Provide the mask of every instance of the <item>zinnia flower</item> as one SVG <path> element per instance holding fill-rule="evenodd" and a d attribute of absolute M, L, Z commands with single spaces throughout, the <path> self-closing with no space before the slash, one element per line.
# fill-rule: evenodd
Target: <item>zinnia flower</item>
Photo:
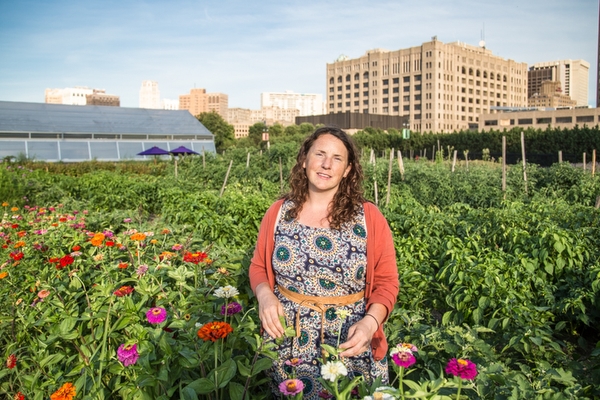
<path fill-rule="evenodd" d="M 146 235 L 143 233 L 134 233 L 134 234 L 130 236 L 130 239 L 134 241 L 142 241 L 146 239 Z"/>
<path fill-rule="evenodd" d="M 287 379 L 279 384 L 279 389 L 282 394 L 286 396 L 290 396 L 295 395 L 299 393 L 304 389 L 304 385 L 302 381 L 298 379 Z"/>
<path fill-rule="evenodd" d="M 239 303 L 235 302 L 234 302 L 227 304 L 227 308 L 224 304 L 221 308 L 221 313 L 222 315 L 226 315 L 228 316 L 236 314 L 242 311 L 242 307 Z"/>
<path fill-rule="evenodd" d="M 452 358 L 448 363 L 445 370 L 446 373 L 456 376 L 458 376 L 463 379 L 469 380 L 473 380 L 477 376 L 477 372 L 476 365 L 468 359 L 460 359 Z"/>
<path fill-rule="evenodd" d="M 229 333 L 233 332 L 232 328 L 228 323 L 222 322 L 213 321 L 205 324 L 199 329 L 197 333 L 198 337 L 205 341 L 210 340 L 214 342 L 221 338 L 225 338 Z"/>
<path fill-rule="evenodd" d="M 146 315 L 149 323 L 154 324 L 159 324 L 165 321 L 166 317 L 167 317 L 167 313 L 165 309 L 160 307 L 154 307 L 147 311 Z"/>
<path fill-rule="evenodd" d="M 221 298 L 230 298 L 238 295 L 239 293 L 238 289 L 230 285 L 228 285 L 224 287 L 221 287 L 215 290 L 215 296 Z"/>
<path fill-rule="evenodd" d="M 182 249 L 184 247 L 180 244 L 177 244 L 173 245 L 171 249 L 174 251 L 178 251 Z"/>
<path fill-rule="evenodd" d="M 25 400 L 25 397 L 23 393 L 19 392 L 17 392 L 13 398 L 13 400 Z"/>
<path fill-rule="evenodd" d="M 24 253 L 20 252 L 11 252 L 9 255 L 9 257 L 15 261 L 19 261 L 20 260 L 24 257 Z"/>
<path fill-rule="evenodd" d="M 187 251 L 184 255 L 183 260 L 186 262 L 190 262 L 196 264 L 202 262 L 206 259 L 208 255 L 206 253 L 202 252 L 198 252 L 192 253 Z"/>
<path fill-rule="evenodd" d="M 123 286 L 113 292 L 114 295 L 118 297 L 123 297 L 130 294 L 134 291 L 134 288 L 130 286 Z"/>
<path fill-rule="evenodd" d="M 11 369 L 15 368 L 15 367 L 17 363 L 17 358 L 15 354 L 12 354 L 7 358 L 6 363 L 7 368 Z"/>
<path fill-rule="evenodd" d="M 148 270 L 148 266 L 146 265 L 140 265 L 136 270 L 136 274 L 140 277 L 144 275 L 145 275 Z"/>
<path fill-rule="evenodd" d="M 137 344 L 127 345 L 121 344 L 117 351 L 117 356 L 119 360 L 123 363 L 125 367 L 135 364 L 139 358 L 139 354 L 137 350 Z"/>
<path fill-rule="evenodd" d="M 3 272 L 1 272 L 0 275 L 0 279 L 3 279 L 7 277 L 8 275 L 9 274 L 5 271 Z"/>
<path fill-rule="evenodd" d="M 321 366 L 321 374 L 324 379 L 332 381 L 330 382 L 335 382 L 339 376 L 345 376 L 348 374 L 348 370 L 342 362 L 338 361 L 330 361 L 325 364 Z"/>
<path fill-rule="evenodd" d="M 43 299 L 49 296 L 50 292 L 50 291 L 45 289 L 38 292 L 38 297 L 41 299 Z"/>
<path fill-rule="evenodd" d="M 73 264 L 74 260 L 74 258 L 70 255 L 64 255 L 59 261 L 60 266 L 55 267 L 58 269 L 61 269 L 69 265 Z"/>
<path fill-rule="evenodd" d="M 125 223 L 129 223 L 133 220 L 130 218 L 126 218 L 122 221 Z"/>
<path fill-rule="evenodd" d="M 118 264 L 118 268 L 121 269 L 126 269 L 128 267 L 128 263 L 126 262 L 121 262 Z"/>
<path fill-rule="evenodd" d="M 76 393 L 76 390 L 73 384 L 69 382 L 68 382 L 64 384 L 59 388 L 59 389 L 50 396 L 51 400 L 71 400 L 75 397 Z"/>
<path fill-rule="evenodd" d="M 298 366 L 303 363 L 303 360 L 295 357 L 285 361 L 285 364 L 289 366 L 295 367 Z"/>
<path fill-rule="evenodd" d="M 102 233 L 96 233 L 92 238 L 90 241 L 93 246 L 97 246 L 95 247 L 101 246 L 105 239 L 105 235 Z"/>
<path fill-rule="evenodd" d="M 416 361 L 416 359 L 412 353 L 413 352 L 407 351 L 402 351 L 392 354 L 392 358 L 395 364 L 401 367 L 407 368 L 414 364 Z"/>

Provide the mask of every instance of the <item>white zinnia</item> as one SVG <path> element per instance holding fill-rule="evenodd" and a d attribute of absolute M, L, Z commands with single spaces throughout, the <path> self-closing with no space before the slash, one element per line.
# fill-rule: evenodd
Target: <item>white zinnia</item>
<path fill-rule="evenodd" d="M 221 298 L 230 298 L 238 295 L 239 293 L 238 289 L 230 285 L 228 285 L 224 287 L 221 287 L 215 290 L 215 296 Z"/>
<path fill-rule="evenodd" d="M 338 361 L 330 361 L 321 366 L 321 374 L 323 378 L 332 382 L 335 382 L 337 378 L 341 375 L 345 376 L 348 374 L 348 370 L 342 362 Z"/>

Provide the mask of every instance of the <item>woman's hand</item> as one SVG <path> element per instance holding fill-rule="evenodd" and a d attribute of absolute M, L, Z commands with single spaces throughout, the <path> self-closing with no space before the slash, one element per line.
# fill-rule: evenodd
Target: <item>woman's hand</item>
<path fill-rule="evenodd" d="M 259 315 L 262 325 L 265 330 L 271 337 L 276 338 L 282 337 L 284 334 L 284 329 L 280 321 L 279 317 L 284 315 L 284 311 L 282 306 L 276 295 L 272 292 L 268 283 L 261 283 L 256 289 L 256 296 L 259 303 Z"/>
<path fill-rule="evenodd" d="M 348 340 L 338 346 L 342 349 L 346 349 L 339 355 L 342 357 L 352 357 L 360 354 L 370 349 L 371 340 L 378 328 L 378 324 L 376 320 L 369 316 L 365 316 L 365 317 L 350 327 L 348 333 Z"/>

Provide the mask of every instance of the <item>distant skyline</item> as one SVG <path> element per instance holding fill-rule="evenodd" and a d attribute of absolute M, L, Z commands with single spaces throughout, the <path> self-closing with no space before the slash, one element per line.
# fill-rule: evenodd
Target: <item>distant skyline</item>
<path fill-rule="evenodd" d="M 138 107 L 142 80 L 158 81 L 161 99 L 176 99 L 194 87 L 228 94 L 230 107 L 259 109 L 261 92 L 325 93 L 327 65 L 343 54 L 351 58 L 361 57 L 368 49 L 380 48 L 396 50 L 420 45 L 435 36 L 444 43 L 459 41 L 475 45 L 484 37 L 487 47 L 495 55 L 527 64 L 566 59 L 582 59 L 590 63 L 588 100 L 591 106 L 596 106 L 596 87 L 598 23 L 598 0 L 580 0 L 476 1 L 470 0 L 378 1 L 332 0 L 325 2 L 311 1 L 181 1 L 167 2 L 151 0 L 91 1 L 54 0 L 50 1 L 16 1 L 0 0 L 0 101 L 44 102 L 44 89 L 83 86 L 101 89 L 120 97 L 122 107 Z"/>

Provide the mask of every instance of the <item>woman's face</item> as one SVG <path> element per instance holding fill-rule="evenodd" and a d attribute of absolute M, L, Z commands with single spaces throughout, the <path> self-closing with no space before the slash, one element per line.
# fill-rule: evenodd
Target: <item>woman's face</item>
<path fill-rule="evenodd" d="M 350 171 L 352 167 L 348 162 L 348 152 L 342 141 L 330 134 L 323 134 L 316 139 L 309 150 L 303 165 L 305 169 L 309 184 L 309 192 L 330 193 L 335 194 L 341 181 Z"/>

